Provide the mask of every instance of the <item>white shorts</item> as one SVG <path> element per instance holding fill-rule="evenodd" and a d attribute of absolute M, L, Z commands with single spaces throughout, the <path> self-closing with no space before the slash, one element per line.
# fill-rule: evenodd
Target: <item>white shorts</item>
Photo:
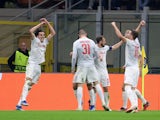
<path fill-rule="evenodd" d="M 77 70 L 75 74 L 73 79 L 73 83 L 90 83 L 98 81 L 98 74 L 96 69 L 94 65 L 93 67 L 77 67 Z"/>
<path fill-rule="evenodd" d="M 37 83 L 41 74 L 41 65 L 35 64 L 28 64 L 26 68 L 26 77 L 31 78 L 32 79 L 32 83 Z"/>
<path fill-rule="evenodd" d="M 139 68 L 137 67 L 126 67 L 125 70 L 125 75 L 124 82 L 125 84 L 129 84 L 133 86 L 131 87 L 137 87 L 139 75 Z"/>
<path fill-rule="evenodd" d="M 98 71 L 98 75 L 99 79 L 98 79 L 100 82 L 103 88 L 104 87 L 110 86 L 110 81 L 109 77 L 108 72 L 107 70 L 96 70 Z"/>

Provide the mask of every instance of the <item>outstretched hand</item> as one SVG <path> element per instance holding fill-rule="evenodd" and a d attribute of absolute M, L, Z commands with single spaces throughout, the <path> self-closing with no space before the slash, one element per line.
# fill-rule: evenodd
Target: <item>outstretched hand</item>
<path fill-rule="evenodd" d="M 140 22 L 141 26 L 143 26 L 147 23 L 143 20 Z"/>
<path fill-rule="evenodd" d="M 116 25 L 116 22 L 111 22 L 111 25 L 114 26 Z"/>
<path fill-rule="evenodd" d="M 45 24 L 48 23 L 47 19 L 45 18 L 41 18 L 40 21 L 41 22 Z"/>

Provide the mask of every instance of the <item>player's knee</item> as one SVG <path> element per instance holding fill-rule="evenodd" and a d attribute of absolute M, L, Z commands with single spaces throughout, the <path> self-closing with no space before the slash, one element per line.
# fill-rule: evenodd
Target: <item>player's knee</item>
<path fill-rule="evenodd" d="M 93 87 L 91 83 L 88 83 L 87 86 L 88 90 L 94 89 L 93 88 Z"/>
<path fill-rule="evenodd" d="M 31 89 L 34 84 L 34 82 L 33 84 L 31 80 L 26 80 L 25 84 L 28 86 L 28 90 L 32 90 Z"/>
<path fill-rule="evenodd" d="M 125 85 L 123 83 L 122 90 L 123 91 L 125 91 Z"/>
<path fill-rule="evenodd" d="M 108 92 L 108 87 L 106 86 L 107 87 L 103 87 L 103 91 L 106 92 Z"/>
<path fill-rule="evenodd" d="M 73 86 L 73 90 L 77 90 L 77 84 L 74 83 Z"/>

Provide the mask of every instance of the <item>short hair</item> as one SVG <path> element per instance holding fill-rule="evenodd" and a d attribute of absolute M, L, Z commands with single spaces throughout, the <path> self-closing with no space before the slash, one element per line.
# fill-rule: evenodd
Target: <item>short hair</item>
<path fill-rule="evenodd" d="M 84 30 L 84 29 L 80 29 L 78 33 L 78 35 L 83 35 L 88 33 Z"/>
<path fill-rule="evenodd" d="M 34 34 L 35 34 L 36 38 L 38 36 L 39 32 L 44 32 L 40 29 L 37 29 Z"/>
<path fill-rule="evenodd" d="M 136 39 L 138 36 L 138 32 L 134 30 L 131 30 L 131 33 L 133 37 L 133 39 Z"/>
<path fill-rule="evenodd" d="M 96 42 L 98 43 L 103 40 L 103 36 L 100 36 L 96 37 Z"/>

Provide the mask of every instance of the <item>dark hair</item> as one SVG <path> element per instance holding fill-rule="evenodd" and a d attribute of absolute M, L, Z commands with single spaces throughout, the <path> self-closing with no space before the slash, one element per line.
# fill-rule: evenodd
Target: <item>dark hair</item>
<path fill-rule="evenodd" d="M 40 29 L 37 29 L 34 34 L 35 34 L 36 38 L 38 36 L 39 32 L 44 32 Z"/>
<path fill-rule="evenodd" d="M 133 37 L 133 39 L 136 39 L 138 36 L 138 32 L 134 30 L 131 30 L 131 33 Z"/>
<path fill-rule="evenodd" d="M 97 37 L 96 38 L 97 43 L 99 43 L 101 40 L 102 42 L 103 36 L 99 36 Z"/>

